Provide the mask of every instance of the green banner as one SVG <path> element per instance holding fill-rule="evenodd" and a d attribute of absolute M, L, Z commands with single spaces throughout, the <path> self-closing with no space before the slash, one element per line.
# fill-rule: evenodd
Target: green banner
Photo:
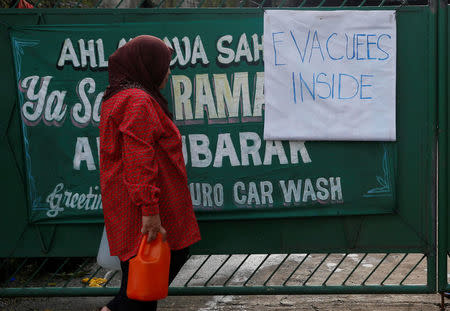
<path fill-rule="evenodd" d="M 395 208 L 395 169 L 396 147 L 394 143 L 370 142 L 330 142 L 264 141 L 263 136 L 264 108 L 264 76 L 262 42 L 263 24 L 262 17 L 233 18 L 178 22 L 175 13 L 164 22 L 135 24 L 15 27 L 10 31 L 12 48 L 15 60 L 20 114 L 22 119 L 25 156 L 27 170 L 30 222 L 102 222 L 102 209 L 99 183 L 98 128 L 102 95 L 107 83 L 107 57 L 130 39 L 141 34 L 151 34 L 164 39 L 175 51 L 171 64 L 172 76 L 164 93 L 170 104 L 183 139 L 183 150 L 194 207 L 199 219 L 235 219 L 392 213 Z"/>

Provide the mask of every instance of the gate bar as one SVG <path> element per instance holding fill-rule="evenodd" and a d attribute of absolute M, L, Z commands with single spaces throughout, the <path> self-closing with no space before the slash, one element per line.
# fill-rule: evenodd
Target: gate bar
<path fill-rule="evenodd" d="M 198 286 L 169 288 L 169 295 L 174 296 L 205 295 L 258 295 L 262 294 L 266 295 L 299 294 L 358 294 L 362 293 L 371 294 L 416 294 L 431 293 L 435 292 L 426 285 L 397 286 L 399 285 L 371 285 L 369 286 L 348 286 L 344 287 L 340 286 L 248 286 L 244 287 L 236 286 L 214 286 L 208 287 Z M 115 296 L 118 292 L 119 288 L 69 288 L 10 288 L 0 289 L 0 296 L 19 297 L 45 296 L 49 297 L 66 296 Z"/>
<path fill-rule="evenodd" d="M 448 232 L 448 187 L 448 138 L 448 94 L 447 92 L 448 82 L 448 8 L 447 1 L 443 0 L 439 0 L 439 3 L 436 4 L 438 21 L 437 26 L 438 38 L 437 42 L 438 54 L 437 74 L 438 78 L 438 137 L 439 141 L 438 148 L 438 163 L 439 167 L 438 180 L 438 221 L 439 223 L 438 230 L 438 291 L 444 291 L 448 288 L 447 273 L 447 250 L 448 242 L 447 238 Z"/>

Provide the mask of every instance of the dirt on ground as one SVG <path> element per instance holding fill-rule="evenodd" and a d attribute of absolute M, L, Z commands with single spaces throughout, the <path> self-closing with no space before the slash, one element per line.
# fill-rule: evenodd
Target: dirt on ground
<path fill-rule="evenodd" d="M 371 295 L 281 295 L 229 296 L 179 296 L 169 297 L 159 303 L 159 311 L 200 311 L 219 310 L 223 311 L 242 310 L 252 311 L 277 310 L 338 311 L 434 311 L 439 311 L 440 295 L 436 294 L 424 295 L 382 295 L 375 294 Z M 0 299 L 0 310 L 41 311 L 64 311 L 68 310 L 87 311 L 93 311 L 105 304 L 111 297 L 53 297 L 49 298 L 28 298 Z M 450 306 L 446 309 L 450 310 Z"/>

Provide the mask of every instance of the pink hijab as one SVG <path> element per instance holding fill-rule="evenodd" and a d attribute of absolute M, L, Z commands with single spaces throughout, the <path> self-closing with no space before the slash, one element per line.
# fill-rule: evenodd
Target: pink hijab
<path fill-rule="evenodd" d="M 169 68 L 171 57 L 173 50 L 166 45 L 162 40 L 153 36 L 146 35 L 142 35 L 133 39 L 117 50 L 109 57 L 108 74 L 109 72 L 109 84 L 103 96 L 103 101 L 109 98 L 123 89 L 132 88 L 138 88 L 143 90 L 152 96 L 159 104 L 167 115 L 172 119 L 172 115 L 169 110 L 167 101 L 160 92 L 159 87 L 164 79 Z"/>

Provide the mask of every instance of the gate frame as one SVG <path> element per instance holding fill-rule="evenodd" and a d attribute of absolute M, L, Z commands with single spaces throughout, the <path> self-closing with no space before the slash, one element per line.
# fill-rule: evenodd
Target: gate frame
<path fill-rule="evenodd" d="M 436 245 L 436 222 L 434 222 L 429 233 L 427 234 L 430 242 L 429 251 L 427 255 L 427 286 L 407 286 L 403 288 L 399 286 L 393 291 L 392 286 L 349 286 L 345 287 L 341 286 L 303 286 L 299 287 L 291 286 L 283 288 L 278 286 L 251 287 L 245 288 L 222 287 L 180 288 L 170 288 L 170 295 L 200 295 L 231 294 L 323 294 L 340 293 L 430 293 L 436 291 L 436 254 L 433 250 Z M 440 52 L 447 47 L 447 34 L 443 35 L 442 24 L 447 25 L 447 12 L 442 8 L 443 0 L 438 4 L 437 0 L 432 0 L 429 5 L 430 15 L 430 28 L 434 28 L 434 31 L 429 30 L 431 38 L 430 42 L 437 43 L 430 50 L 439 55 L 439 59 L 435 58 L 434 65 L 430 70 L 438 80 L 439 86 L 439 108 L 447 110 L 447 89 L 447 66 L 442 66 L 441 58 L 445 58 L 445 64 L 447 64 L 447 56 Z M 73 296 L 86 296 L 113 295 L 117 289 L 109 288 L 98 289 L 94 288 L 70 288 L 62 290 L 57 288 L 47 288 L 45 295 L 50 296 L 66 295 Z M 440 206 L 447 206 L 447 193 L 441 189 L 447 189 L 447 169 L 443 175 L 441 161 L 446 160 L 447 150 L 447 140 L 444 145 L 439 144 L 439 151 L 445 147 L 445 157 L 439 153 L 439 197 L 439 203 L 446 202 Z M 42 288 L 11 288 L 9 289 L 0 289 L 0 293 L 10 296 L 36 296 L 43 295 Z M 439 117 L 439 137 L 446 136 L 447 114 L 445 114 L 445 120 L 441 120 L 443 110 L 440 110 Z M 446 209 L 438 212 L 440 219 L 446 219 L 448 213 Z M 445 239 L 439 242 L 447 241 L 447 228 L 439 227 L 439 235 L 441 239 L 441 231 L 445 230 Z M 439 282 L 443 273 L 442 267 L 444 263 L 442 259 L 439 263 Z M 186 12 L 186 9 L 168 9 L 172 13 Z M 446 256 L 447 250 L 439 249 L 439 259 L 444 251 Z M 436 80 L 428 81 L 429 86 L 436 85 Z M 24 11 L 25 14 L 36 14 L 36 11 Z M 436 213 L 436 205 L 434 201 L 433 211 L 435 219 Z M 361 7 L 362 10 L 374 9 L 371 7 Z M 439 40 L 436 40 L 436 29 L 438 29 Z M 337 8 L 320 8 L 324 10 L 333 10 Z M 141 13 L 142 11 L 135 9 L 133 13 Z M 445 78 L 441 80 L 443 76 L 441 71 L 445 71 Z M 435 98 L 430 98 L 430 102 L 436 102 Z M 441 181 L 445 176 L 445 187 Z M 34 9 L 38 11 L 45 11 L 48 9 Z M 237 12 L 243 9 L 229 9 Z M 158 9 L 154 11 L 160 12 L 166 9 Z M 348 7 L 347 10 L 355 9 L 355 7 Z M 313 10 L 318 8 L 308 8 L 305 10 Z M 208 12 L 214 12 L 214 9 L 208 9 Z M 437 97 L 434 93 L 429 97 Z M 445 37 L 445 42 L 440 40 Z M 113 9 L 116 13 L 118 9 Z M 94 10 L 98 12 L 99 8 Z M 439 27 L 436 26 L 439 21 Z M 443 196 L 445 192 L 445 201 Z M 394 9 L 399 7 L 391 7 Z M 61 9 L 61 13 L 65 10 Z"/>
<path fill-rule="evenodd" d="M 450 34 L 448 27 L 448 11 L 449 9 L 448 2 L 444 0 L 439 0 L 439 3 L 436 2 L 437 10 L 437 32 L 438 36 L 437 45 L 438 62 L 437 60 L 438 92 L 438 193 L 438 221 L 438 245 L 437 249 L 438 267 L 438 291 L 441 293 L 450 290 L 450 285 L 448 282 L 448 275 L 447 254 L 449 253 L 448 238 L 450 222 L 448 209 L 450 208 L 448 191 L 449 181 L 448 167 L 449 145 L 448 124 L 449 116 L 448 85 L 448 60 L 449 42 L 448 37 Z"/>

